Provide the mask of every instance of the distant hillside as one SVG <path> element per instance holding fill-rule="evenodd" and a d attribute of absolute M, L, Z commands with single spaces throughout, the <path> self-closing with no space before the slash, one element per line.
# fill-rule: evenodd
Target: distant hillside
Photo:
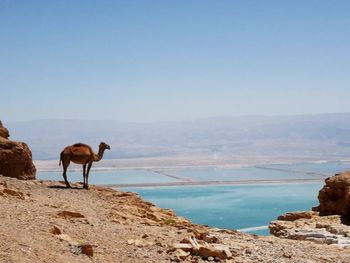
<path fill-rule="evenodd" d="M 338 114 L 304 115 L 296 116 L 252 116 L 208 118 L 189 121 L 162 122 L 145 124 L 114 121 L 60 120 L 41 120 L 5 123 L 11 132 L 11 139 L 27 142 L 32 150 L 34 159 L 57 159 L 60 151 L 67 145 L 77 142 L 85 142 L 91 144 L 95 150 L 100 141 L 105 141 L 111 145 L 112 149 L 108 154 L 108 158 L 129 158 L 182 155 L 220 155 L 227 156 L 241 154 L 247 155 L 251 154 L 258 155 L 285 156 L 313 156 L 321 158 L 350 156 L 350 113 L 340 113 Z"/>

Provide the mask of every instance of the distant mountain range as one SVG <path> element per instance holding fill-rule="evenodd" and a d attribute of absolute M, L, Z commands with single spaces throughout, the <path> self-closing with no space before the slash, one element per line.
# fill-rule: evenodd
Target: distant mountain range
<path fill-rule="evenodd" d="M 285 116 L 257 116 L 219 117 L 186 121 L 180 121 L 149 123 L 131 123 L 115 121 L 97 120 L 39 120 L 3 123 L 10 131 L 11 139 L 27 142 L 32 150 L 34 159 L 57 159 L 61 150 L 67 145 L 77 142 L 84 142 L 92 145 L 95 150 L 101 140 L 111 145 L 111 150 L 108 154 L 108 158 L 128 158 L 191 155 L 220 155 L 224 156 L 237 155 L 246 155 L 297 156 L 303 156 L 325 158 L 330 158 L 350 156 L 350 113 L 335 113 L 331 114 Z"/>

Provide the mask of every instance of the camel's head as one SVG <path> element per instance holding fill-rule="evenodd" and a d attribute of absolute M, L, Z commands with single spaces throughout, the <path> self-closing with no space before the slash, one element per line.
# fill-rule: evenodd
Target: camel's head
<path fill-rule="evenodd" d="M 107 144 L 103 142 L 101 142 L 99 147 L 103 149 L 106 149 L 110 150 L 110 146 Z"/>

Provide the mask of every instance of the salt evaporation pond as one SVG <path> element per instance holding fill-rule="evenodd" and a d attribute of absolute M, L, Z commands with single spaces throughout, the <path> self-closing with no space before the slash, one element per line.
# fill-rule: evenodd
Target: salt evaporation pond
<path fill-rule="evenodd" d="M 255 180 L 270 180 L 293 179 L 312 179 L 316 177 L 314 176 L 303 173 L 297 172 L 283 171 L 271 169 L 251 167 L 237 168 L 227 168 L 205 167 L 190 167 L 188 168 L 164 169 L 159 171 L 164 173 L 177 176 L 185 179 L 189 179 L 195 181 L 232 181 Z"/>
<path fill-rule="evenodd" d="M 113 185 L 130 184 L 129 188 L 122 188 L 122 190 L 137 192 L 145 199 L 152 202 L 161 207 L 173 209 L 178 215 L 187 217 L 195 223 L 204 224 L 214 227 L 233 229 L 243 229 L 247 232 L 264 235 L 268 234 L 266 227 L 270 221 L 275 220 L 277 216 L 286 212 L 308 210 L 318 204 L 317 195 L 319 190 L 322 186 L 324 178 L 338 172 L 350 169 L 350 163 L 340 162 L 327 162 L 323 163 L 311 163 L 267 165 L 262 167 L 232 168 L 216 168 L 208 167 L 144 170 L 140 169 L 99 171 L 92 169 L 89 178 L 89 184 L 108 184 Z M 237 185 L 209 186 L 138 187 L 132 187 L 133 184 L 149 184 L 194 181 L 194 182 L 207 181 L 242 181 L 245 180 L 282 180 L 280 184 L 259 184 Z M 62 180 L 62 172 L 39 172 L 37 176 L 39 179 L 52 180 Z M 82 181 L 82 171 L 68 171 L 69 181 Z M 287 184 L 283 183 L 283 179 L 294 179 L 298 180 L 309 179 L 319 179 L 313 183 L 299 183 Z M 263 227 L 259 230 L 253 230 L 257 227 Z"/>

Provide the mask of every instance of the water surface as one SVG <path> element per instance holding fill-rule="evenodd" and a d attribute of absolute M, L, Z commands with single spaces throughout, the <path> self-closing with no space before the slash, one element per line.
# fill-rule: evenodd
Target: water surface
<path fill-rule="evenodd" d="M 178 215 L 187 217 L 195 223 L 204 224 L 214 227 L 233 229 L 239 229 L 265 226 L 282 214 L 288 212 L 309 210 L 314 206 L 318 205 L 317 194 L 323 183 L 316 184 L 289 184 L 267 185 L 241 185 L 219 186 L 209 186 L 203 187 L 199 186 L 147 188 L 126 188 L 125 190 L 136 192 L 145 199 L 163 208 L 172 208 Z M 268 229 L 249 232 L 257 234 L 264 235 L 268 235 Z"/>

